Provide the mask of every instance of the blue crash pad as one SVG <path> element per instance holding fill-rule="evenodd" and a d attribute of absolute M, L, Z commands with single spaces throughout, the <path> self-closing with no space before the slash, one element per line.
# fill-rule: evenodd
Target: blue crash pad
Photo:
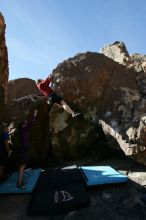
<path fill-rule="evenodd" d="M 109 166 L 81 166 L 80 169 L 81 173 L 82 173 L 87 185 L 87 186 L 91 186 L 104 184 L 115 183 L 126 182 L 128 181 L 128 177 L 118 172 L 111 167 Z"/>
<path fill-rule="evenodd" d="M 33 190 L 40 175 L 41 171 L 40 167 L 39 169 L 29 169 L 25 170 L 23 179 L 26 184 L 26 188 L 25 190 L 21 189 L 19 189 L 16 185 L 16 184 L 18 177 L 18 172 L 16 172 L 9 176 L 4 182 L 0 184 L 0 194 L 6 194 L 23 193 L 31 193 Z"/>

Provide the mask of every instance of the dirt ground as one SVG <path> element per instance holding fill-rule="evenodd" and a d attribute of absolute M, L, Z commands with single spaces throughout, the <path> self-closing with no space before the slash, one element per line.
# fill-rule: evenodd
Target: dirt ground
<path fill-rule="evenodd" d="M 76 164 L 81 165 L 110 165 L 115 169 L 121 172 L 129 177 L 129 181 L 126 183 L 107 185 L 98 186 L 93 188 L 88 189 L 89 199 L 90 201 L 89 206 L 72 212 L 67 213 L 63 215 L 55 215 L 31 217 L 27 215 L 27 211 L 31 197 L 31 194 L 19 195 L 0 195 L 0 220 L 34 220 L 32 219 L 41 220 L 142 220 L 146 219 L 146 197 L 145 199 L 146 191 L 146 167 L 136 163 L 129 159 L 114 159 L 116 158 L 98 162 L 89 160 L 82 162 L 76 162 Z M 73 163 L 71 162 L 66 165 L 73 165 Z"/>

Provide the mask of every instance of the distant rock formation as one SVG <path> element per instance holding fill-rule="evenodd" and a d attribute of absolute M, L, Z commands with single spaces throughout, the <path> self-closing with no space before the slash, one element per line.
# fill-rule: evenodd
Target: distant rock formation
<path fill-rule="evenodd" d="M 6 44 L 5 39 L 5 29 L 6 27 L 3 15 L 0 12 L 0 125 L 5 119 L 6 121 L 6 111 L 5 107 L 7 91 L 8 75 L 9 75 L 8 64 L 8 57 Z M 1 124 L 0 126 L 1 128 Z"/>
<path fill-rule="evenodd" d="M 39 95 L 40 93 L 36 85 L 34 80 L 27 78 L 17 78 L 19 79 L 11 80 L 8 82 L 8 92 L 7 101 L 9 102 L 15 99 L 19 99 L 20 98 L 28 95 L 35 94 Z"/>
<path fill-rule="evenodd" d="M 112 44 L 106 46 L 102 48 L 101 47 L 100 53 L 102 53 L 115 61 L 119 63 L 123 64 L 129 60 L 129 54 L 124 43 L 122 42 L 117 41 Z"/>
<path fill-rule="evenodd" d="M 126 47 L 124 43 L 119 41 L 117 41 L 112 44 L 108 45 L 107 45 L 100 49 L 100 52 L 110 58 L 117 62 L 126 66 L 140 73 L 142 71 L 146 72 L 146 55 L 142 55 L 137 53 L 130 55 L 129 54 Z"/>

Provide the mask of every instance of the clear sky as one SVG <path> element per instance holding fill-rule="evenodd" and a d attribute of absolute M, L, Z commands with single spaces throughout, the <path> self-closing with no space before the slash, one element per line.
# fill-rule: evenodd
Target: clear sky
<path fill-rule="evenodd" d="M 24 77 L 26 77 L 34 79 L 46 77 L 58 64 L 78 53 L 88 51 L 99 52 L 102 47 L 108 44 L 111 44 L 116 41 L 121 41 L 125 43 L 128 51 L 130 54 L 135 53 L 146 54 L 146 0 L 0 0 L 0 10 L 4 16 L 6 24 L 6 43 L 8 48 L 9 64 L 9 79 L 14 79 Z"/>

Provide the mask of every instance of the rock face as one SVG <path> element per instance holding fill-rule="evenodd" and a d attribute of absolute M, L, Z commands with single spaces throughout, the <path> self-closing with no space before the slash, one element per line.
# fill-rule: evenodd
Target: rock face
<path fill-rule="evenodd" d="M 126 66 L 132 70 L 136 71 L 136 76 L 137 86 L 139 91 L 140 97 L 139 102 L 135 105 L 134 106 L 134 113 L 132 123 L 132 127 L 127 130 L 126 134 L 128 135 L 128 139 L 134 144 L 139 146 L 137 150 L 135 151 L 138 152 L 140 148 L 141 150 L 138 157 L 138 161 L 145 164 L 145 155 L 144 157 L 145 151 L 145 143 L 146 145 L 145 138 L 146 133 L 145 130 L 145 105 L 146 85 L 146 55 L 136 54 L 129 55 L 125 46 L 124 43 L 120 42 L 115 42 L 114 44 L 106 46 L 105 47 L 101 49 L 101 54 L 102 53 L 114 60 Z M 121 54 L 118 54 L 119 51 L 119 47 L 121 47 Z M 121 59 L 117 59 L 117 53 L 119 58 Z M 130 148 L 133 149 L 135 148 Z"/>
<path fill-rule="evenodd" d="M 106 46 L 101 49 L 100 52 L 112 59 L 116 61 L 117 62 L 122 63 L 122 64 L 129 60 L 129 54 L 124 43 L 122 42 L 117 41 L 112 44 Z"/>
<path fill-rule="evenodd" d="M 96 53 L 87 52 L 87 53 L 76 55 L 76 56 L 65 61 L 61 64 L 53 71 L 54 81 L 56 86 L 55 90 L 70 103 L 74 104 L 78 110 L 82 112 L 86 120 L 96 124 L 100 124 L 104 130 L 105 134 L 109 134 L 114 137 L 125 154 L 133 158 L 139 162 L 145 164 L 145 117 L 145 108 L 146 102 L 145 98 L 141 92 L 139 85 L 137 82 L 137 72 L 113 61 L 104 55 Z M 140 73 L 144 75 L 144 72 Z"/>
<path fill-rule="evenodd" d="M 5 41 L 5 29 L 6 27 L 4 19 L 1 13 L 0 14 L 0 125 L 6 118 L 6 112 L 5 108 L 6 98 L 7 91 L 8 75 L 9 75 L 8 68 L 8 58 L 7 49 Z"/>
<path fill-rule="evenodd" d="M 9 102 L 15 99 L 19 99 L 19 98 L 34 94 L 41 95 L 41 94 L 37 88 L 34 80 L 27 78 L 17 78 L 19 79 L 11 80 L 8 82 L 8 94 L 7 98 L 8 102 Z"/>
<path fill-rule="evenodd" d="M 75 119 L 70 116 L 69 114 L 64 111 L 60 110 L 60 112 L 57 107 L 54 106 L 52 110 L 50 111 L 49 116 L 50 114 L 49 121 L 49 133 L 50 141 L 52 148 L 54 156 L 60 160 L 64 161 L 71 160 L 75 160 L 83 158 L 89 156 L 87 155 L 92 156 L 95 154 L 97 154 L 98 159 L 101 159 L 103 153 L 106 148 L 104 145 L 104 139 L 101 130 L 96 126 L 93 124 L 91 124 L 81 116 L 80 117 Z M 101 141 L 102 138 L 102 143 Z"/>

